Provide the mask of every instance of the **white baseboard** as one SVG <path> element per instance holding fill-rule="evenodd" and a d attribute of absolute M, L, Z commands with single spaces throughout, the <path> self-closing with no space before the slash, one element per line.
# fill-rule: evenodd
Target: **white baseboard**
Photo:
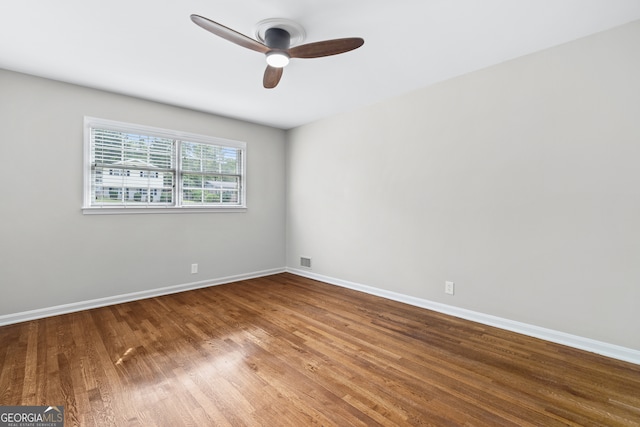
<path fill-rule="evenodd" d="M 0 316 L 0 326 L 64 314 L 111 305 L 149 298 L 229 283 L 286 272 L 285 268 L 277 268 L 250 273 L 219 278 L 154 289 L 79 302 L 15 313 Z"/>
<path fill-rule="evenodd" d="M 583 337 L 494 316 L 427 300 L 369 286 L 330 277 L 317 274 L 300 269 L 286 268 L 287 272 L 304 277 L 378 296 L 392 300 L 450 315 L 468 320 L 556 343 L 598 354 L 620 360 L 640 365 L 640 351 Z"/>

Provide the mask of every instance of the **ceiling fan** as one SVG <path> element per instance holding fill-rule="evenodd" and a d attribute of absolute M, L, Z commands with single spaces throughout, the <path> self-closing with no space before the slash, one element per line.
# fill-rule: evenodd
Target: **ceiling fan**
<path fill-rule="evenodd" d="M 267 28 L 264 32 L 264 43 L 244 35 L 209 19 L 192 13 L 191 19 L 195 24 L 212 33 L 229 41 L 246 48 L 266 54 L 267 67 L 263 79 L 263 86 L 268 89 L 277 87 L 283 73 L 283 69 L 289 62 L 290 58 L 316 58 L 334 55 L 347 52 L 358 48 L 364 44 L 364 40 L 360 38 L 345 38 L 329 40 L 305 44 L 291 47 L 292 36 L 291 27 L 284 25 Z"/>

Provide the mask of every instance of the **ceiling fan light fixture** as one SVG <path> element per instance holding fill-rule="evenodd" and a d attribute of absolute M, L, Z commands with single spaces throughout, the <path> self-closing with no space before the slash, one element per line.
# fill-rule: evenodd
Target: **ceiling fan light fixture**
<path fill-rule="evenodd" d="M 269 66 L 277 68 L 282 68 L 288 65 L 290 59 L 289 55 L 284 52 L 277 51 L 273 51 L 266 54 L 266 61 Z"/>

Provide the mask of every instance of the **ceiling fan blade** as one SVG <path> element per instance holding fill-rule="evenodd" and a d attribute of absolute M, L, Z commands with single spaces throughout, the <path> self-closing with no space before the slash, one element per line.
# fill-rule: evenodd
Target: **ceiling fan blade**
<path fill-rule="evenodd" d="M 192 14 L 191 19 L 194 23 L 206 30 L 233 43 L 258 52 L 265 53 L 271 49 L 263 44 L 257 41 L 218 23 L 196 14 Z"/>
<path fill-rule="evenodd" d="M 359 48 L 364 44 L 364 40 L 361 38 L 343 38 L 306 44 L 294 47 L 288 50 L 288 52 L 291 58 L 316 58 L 334 55 L 350 51 Z"/>
<path fill-rule="evenodd" d="M 263 81 L 263 86 L 268 89 L 275 88 L 278 84 L 282 76 L 283 72 L 283 68 L 279 68 L 268 66 L 267 67 L 264 74 Z"/>

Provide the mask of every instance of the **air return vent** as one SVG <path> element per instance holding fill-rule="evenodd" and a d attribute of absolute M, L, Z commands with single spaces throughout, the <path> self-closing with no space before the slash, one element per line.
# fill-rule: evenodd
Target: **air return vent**
<path fill-rule="evenodd" d="M 307 257 L 301 257 L 300 260 L 300 266 L 303 267 L 307 268 L 311 268 L 311 258 Z"/>

